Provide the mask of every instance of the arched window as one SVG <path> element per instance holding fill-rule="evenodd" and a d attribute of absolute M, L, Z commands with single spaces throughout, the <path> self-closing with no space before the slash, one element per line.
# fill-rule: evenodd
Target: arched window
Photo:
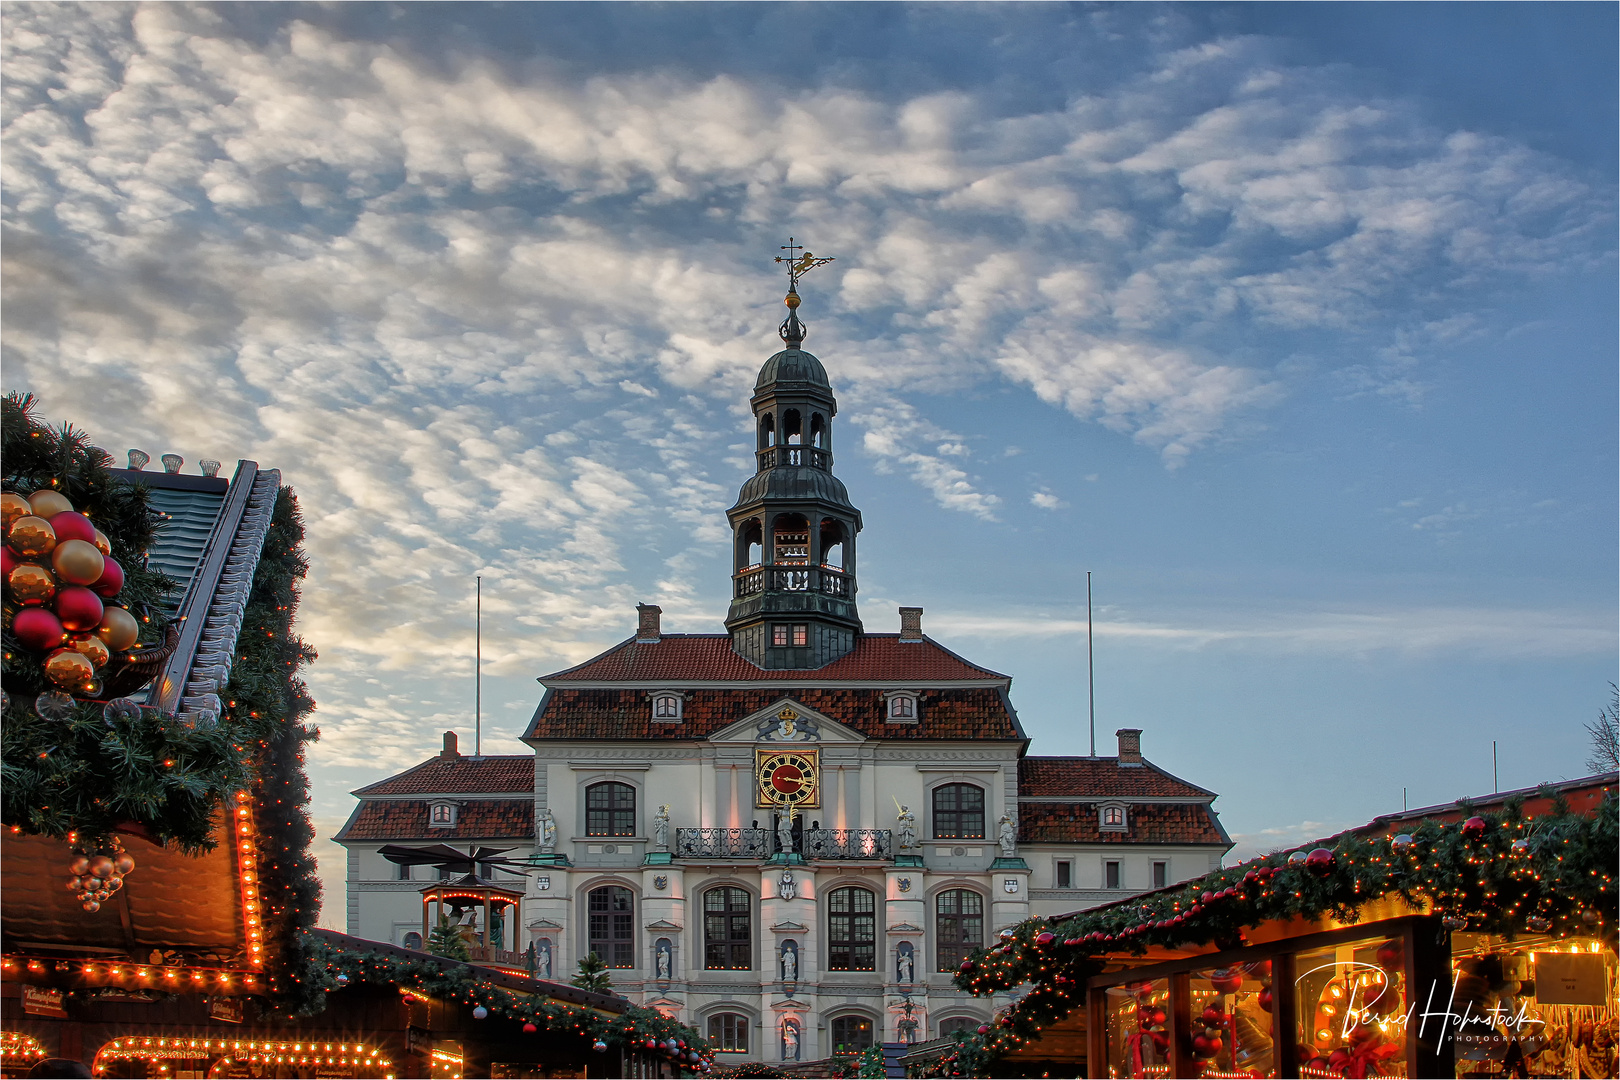
<path fill-rule="evenodd" d="M 760 419 L 760 448 L 765 449 L 776 445 L 775 432 L 775 423 L 774 414 L 766 413 Z"/>
<path fill-rule="evenodd" d="M 1120 805 L 1108 805 L 1101 808 L 1101 827 L 1105 829 L 1118 829 L 1122 830 L 1126 828 L 1125 808 Z"/>
<path fill-rule="evenodd" d="M 984 790 L 974 784 L 954 783 L 935 788 L 933 794 L 933 817 L 934 837 L 940 839 L 983 839 L 985 835 Z"/>
<path fill-rule="evenodd" d="M 843 546 L 844 532 L 842 524 L 835 519 L 825 517 L 820 524 L 819 548 L 821 555 L 821 562 L 824 567 L 843 571 L 845 565 Z"/>
<path fill-rule="evenodd" d="M 828 969 L 835 971 L 875 971 L 875 895 L 865 888 L 844 887 L 831 890 L 828 899 Z"/>
<path fill-rule="evenodd" d="M 430 828 L 447 828 L 452 827 L 456 824 L 457 816 L 455 804 L 447 802 L 432 803 L 430 814 Z"/>
<path fill-rule="evenodd" d="M 938 1028 L 939 1037 L 943 1037 L 958 1031 L 974 1031 L 983 1023 L 976 1018 L 959 1016 L 942 1019 L 939 1023 Z"/>
<path fill-rule="evenodd" d="M 790 409 L 783 413 L 781 434 L 783 445 L 800 445 L 802 441 L 802 421 L 800 412 L 796 409 Z"/>
<path fill-rule="evenodd" d="M 616 782 L 604 782 L 589 786 L 586 791 L 586 836 L 635 836 L 635 789 L 629 785 Z"/>
<path fill-rule="evenodd" d="M 739 560 L 739 570 L 759 565 L 761 561 L 762 549 L 762 529 L 760 519 L 752 518 L 742 524 L 739 530 L 738 556 Z"/>
<path fill-rule="evenodd" d="M 588 895 L 588 949 L 603 959 L 610 968 L 635 968 L 634 916 L 634 904 L 632 890 L 619 886 L 605 886 L 592 890 Z"/>
<path fill-rule="evenodd" d="M 873 1021 L 864 1015 L 846 1015 L 831 1019 L 831 1033 L 832 1049 L 834 1053 L 849 1053 L 863 1051 L 873 1045 Z"/>
<path fill-rule="evenodd" d="M 658 693 L 653 696 L 652 703 L 652 715 L 654 720 L 667 722 L 678 721 L 682 718 L 682 711 L 683 697 L 677 693 Z"/>
<path fill-rule="evenodd" d="M 749 895 L 744 889 L 733 887 L 717 887 L 704 893 L 704 922 L 705 968 L 711 970 L 751 970 L 751 924 Z"/>
<path fill-rule="evenodd" d="M 412 931 L 405 934 L 401 943 L 403 948 L 413 950 L 421 950 L 423 944 L 422 935 L 418 932 Z"/>
<path fill-rule="evenodd" d="M 944 890 L 936 898 L 936 932 L 937 970 L 944 972 L 956 970 L 972 951 L 982 946 L 983 936 L 983 897 L 969 889 Z"/>
<path fill-rule="evenodd" d="M 813 413 L 811 421 L 811 445 L 817 448 L 824 448 L 826 443 L 825 422 L 823 416 L 818 413 Z"/>
<path fill-rule="evenodd" d="M 732 1013 L 720 1013 L 711 1016 L 708 1021 L 708 1038 L 711 1047 L 717 1051 L 744 1053 L 748 1051 L 748 1030 L 750 1025 L 748 1016 Z"/>

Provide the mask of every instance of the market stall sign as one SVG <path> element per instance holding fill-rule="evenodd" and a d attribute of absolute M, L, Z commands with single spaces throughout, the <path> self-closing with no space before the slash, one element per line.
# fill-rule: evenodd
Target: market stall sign
<path fill-rule="evenodd" d="M 1540 1005 L 1576 1005 L 1603 1006 L 1611 1004 L 1606 993 L 1606 976 L 1604 958 L 1596 953 L 1534 953 L 1536 1000 Z"/>
<path fill-rule="evenodd" d="M 22 989 L 22 1001 L 24 1010 L 27 1014 L 67 1019 L 63 990 L 54 988 L 40 987 L 25 984 Z"/>
<path fill-rule="evenodd" d="M 243 1004 L 240 998 L 215 997 L 210 1000 L 209 1018 L 225 1022 L 239 1024 L 243 1022 Z"/>

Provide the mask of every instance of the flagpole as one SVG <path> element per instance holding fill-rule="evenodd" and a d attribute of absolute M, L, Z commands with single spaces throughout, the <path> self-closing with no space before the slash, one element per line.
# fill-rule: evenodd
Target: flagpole
<path fill-rule="evenodd" d="M 475 756 L 481 756 L 481 575 L 475 577 Z"/>
<path fill-rule="evenodd" d="M 1095 700 L 1094 691 L 1093 633 L 1092 610 L 1092 572 L 1087 570 L 1088 660 L 1088 696 L 1090 736 L 1090 756 L 1096 758 Z"/>

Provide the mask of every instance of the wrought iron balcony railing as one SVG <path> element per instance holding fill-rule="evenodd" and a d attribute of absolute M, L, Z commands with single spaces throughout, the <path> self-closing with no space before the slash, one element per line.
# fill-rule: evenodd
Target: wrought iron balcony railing
<path fill-rule="evenodd" d="M 680 828 L 676 832 L 675 857 L 683 858 L 765 859 L 782 851 L 777 832 L 768 829 Z M 806 829 L 797 841 L 798 853 L 811 860 L 886 860 L 892 858 L 892 830 L 846 830 Z"/>

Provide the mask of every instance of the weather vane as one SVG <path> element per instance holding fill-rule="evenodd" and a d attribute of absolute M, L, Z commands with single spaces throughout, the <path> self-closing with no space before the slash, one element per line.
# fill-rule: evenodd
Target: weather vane
<path fill-rule="evenodd" d="M 800 299 L 797 293 L 797 280 L 810 270 L 835 260 L 831 258 L 816 258 L 811 251 L 805 250 L 790 236 L 789 244 L 780 248 L 789 252 L 788 256 L 776 256 L 774 262 L 787 264 L 790 278 L 790 286 L 785 301 L 790 313 L 779 328 L 779 334 L 790 347 L 799 347 L 808 331 L 805 325 L 798 320 L 797 315 Z M 803 249 L 802 256 L 797 253 Z"/>

